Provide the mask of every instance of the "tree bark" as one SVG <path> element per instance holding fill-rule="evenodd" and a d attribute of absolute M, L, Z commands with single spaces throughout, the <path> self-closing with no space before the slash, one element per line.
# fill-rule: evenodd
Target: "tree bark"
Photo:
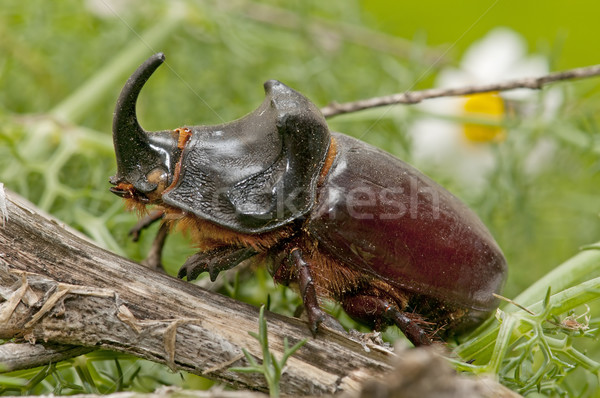
<path fill-rule="evenodd" d="M 246 332 L 258 330 L 258 309 L 147 268 L 99 248 L 84 238 L 68 231 L 60 223 L 45 216 L 31 204 L 8 192 L 4 200 L 6 221 L 0 224 L 0 338 L 115 350 L 169 365 L 173 370 L 183 370 L 227 383 L 239 388 L 267 391 L 266 383 L 262 375 L 231 372 L 229 367 L 246 365 L 241 348 L 246 349 L 260 360 L 262 353 L 257 341 Z M 295 395 L 315 395 L 357 390 L 361 382 L 391 369 L 392 353 L 375 345 L 367 352 L 362 344 L 340 333 L 324 329 L 313 339 L 305 322 L 266 312 L 270 349 L 279 359 L 282 355 L 284 337 L 288 338 L 290 345 L 307 338 L 307 343 L 289 359 L 281 384 L 281 393 Z"/>

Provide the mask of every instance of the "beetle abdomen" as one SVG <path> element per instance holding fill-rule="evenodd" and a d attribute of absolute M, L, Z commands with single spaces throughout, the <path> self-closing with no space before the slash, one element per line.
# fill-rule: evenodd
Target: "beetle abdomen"
<path fill-rule="evenodd" d="M 359 140 L 340 134 L 333 134 L 338 146 L 338 155 L 325 181 L 320 188 L 317 205 L 311 213 L 307 229 L 318 239 L 320 248 L 346 266 L 357 268 L 412 294 L 427 296 L 455 307 L 469 309 L 472 317 L 479 318 L 497 307 L 497 299 L 492 295 L 500 291 L 506 277 L 506 263 L 502 252 L 489 232 L 476 215 L 457 198 L 415 168 L 388 154 Z"/>

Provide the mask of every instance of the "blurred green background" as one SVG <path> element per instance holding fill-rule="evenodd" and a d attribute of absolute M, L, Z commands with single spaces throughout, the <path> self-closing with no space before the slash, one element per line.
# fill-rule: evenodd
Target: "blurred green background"
<path fill-rule="evenodd" d="M 598 63 L 599 55 L 593 50 L 600 34 L 600 30 L 597 25 L 597 17 L 600 10 L 600 6 L 597 2 L 585 0 L 577 0 L 566 3 L 558 0 L 549 0 L 544 2 L 511 0 L 487 1 L 466 0 L 459 3 L 435 0 L 424 3 L 414 2 L 362 1 L 363 10 L 371 17 L 368 21 L 369 26 L 396 35 L 410 39 L 425 34 L 428 44 L 433 46 L 455 44 L 456 55 L 462 53 L 471 43 L 484 35 L 493 27 L 504 26 L 519 32 L 525 38 L 531 50 L 556 54 L 554 69 L 563 69 Z"/>
<path fill-rule="evenodd" d="M 472 0 L 460 2 L 348 1 L 219 1 L 64 0 L 59 2 L 3 0 L 0 20 L 0 182 L 95 239 L 102 246 L 137 260 L 145 258 L 153 233 L 144 234 L 141 244 L 133 244 L 126 234 L 137 218 L 125 211 L 119 199 L 108 192 L 108 177 L 116 172 L 111 135 L 112 112 L 121 87 L 136 67 L 154 52 L 164 51 L 168 61 L 150 80 L 137 103 L 140 122 L 149 131 L 196 124 L 213 124 L 238 118 L 256 108 L 263 98 L 262 82 L 277 78 L 311 98 L 318 106 L 435 86 L 444 70 L 461 69 L 461 60 L 471 47 L 496 27 L 508 27 L 528 45 L 522 57 L 541 56 L 551 71 L 600 63 L 598 49 L 600 4 L 596 1 L 546 2 Z M 467 202 L 483 218 L 507 256 L 510 269 L 505 295 L 511 298 L 583 246 L 600 240 L 598 188 L 600 181 L 600 111 L 600 78 L 559 83 L 554 86 L 560 101 L 547 112 L 548 89 L 532 93 L 526 99 L 507 100 L 505 119 L 500 122 L 506 137 L 503 141 L 480 144 L 494 161 L 483 183 L 475 188 L 441 167 L 415 155 L 412 129 L 421 118 L 434 117 L 459 127 L 466 122 L 464 114 L 440 115 L 418 106 L 394 106 L 331 118 L 331 128 L 360 138 L 411 162 Z M 267 274 L 260 273 L 222 291 L 258 305 L 271 295 L 274 309 L 290 315 L 299 300 L 272 285 Z M 194 252 L 186 238 L 178 235 L 169 239 L 164 265 L 171 274 Z M 525 172 L 532 149 L 543 140 L 553 149 L 535 173 Z"/>

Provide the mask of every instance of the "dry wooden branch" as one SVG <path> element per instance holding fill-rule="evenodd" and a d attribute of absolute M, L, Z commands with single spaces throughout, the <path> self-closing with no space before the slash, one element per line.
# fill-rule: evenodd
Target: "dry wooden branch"
<path fill-rule="evenodd" d="M 242 388 L 266 391 L 266 383 L 260 375 L 230 372 L 229 366 L 247 366 L 241 355 L 243 347 L 260 358 L 261 349 L 247 332 L 258 328 L 258 310 L 252 306 L 203 290 L 192 284 L 148 269 L 97 247 L 85 240 L 68 232 L 57 223 L 40 215 L 32 206 L 8 192 L 6 199 L 8 220 L 0 230 L 0 316 L 7 321 L 0 323 L 0 339 L 22 338 L 30 342 L 40 341 L 59 344 L 109 349 L 124 352 L 218 380 Z M 382 349 L 372 349 L 367 354 L 361 344 L 335 332 L 325 330 L 313 339 L 303 322 L 268 312 L 267 318 L 271 351 L 282 356 L 283 338 L 287 337 L 291 344 L 305 338 L 310 340 L 289 360 L 282 382 L 282 393 L 298 395 L 331 393 L 356 390 L 360 382 L 390 369 L 391 354 Z"/>
<path fill-rule="evenodd" d="M 586 78 L 592 77 L 600 75 L 600 65 L 596 65 L 586 67 L 573 69 L 565 71 L 553 73 L 539 77 L 515 79 L 500 83 L 487 84 L 472 86 L 468 86 L 457 88 L 437 88 L 411 92 L 411 91 L 344 103 L 331 103 L 320 110 L 327 119 L 337 115 L 354 112 L 371 108 L 397 104 L 415 104 L 427 99 L 442 97 L 450 97 L 467 95 L 488 92 L 513 90 L 518 88 L 539 89 L 547 84 L 559 81 Z"/>

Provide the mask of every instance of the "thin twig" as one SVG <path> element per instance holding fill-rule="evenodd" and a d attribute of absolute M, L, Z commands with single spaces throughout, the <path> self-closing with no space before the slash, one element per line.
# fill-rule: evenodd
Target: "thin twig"
<path fill-rule="evenodd" d="M 418 91 L 408 91 L 401 93 L 338 104 L 334 102 L 321 109 L 322 114 L 327 118 L 342 114 L 355 112 L 366 109 L 396 104 L 415 104 L 427 99 L 443 97 L 448 97 L 461 96 L 479 93 L 511 90 L 519 88 L 540 89 L 545 85 L 554 82 L 566 80 L 587 78 L 600 75 L 600 65 L 572 69 L 560 72 L 553 73 L 539 77 L 515 79 L 500 83 L 477 85 L 469 86 L 458 88 L 437 88 Z"/>

